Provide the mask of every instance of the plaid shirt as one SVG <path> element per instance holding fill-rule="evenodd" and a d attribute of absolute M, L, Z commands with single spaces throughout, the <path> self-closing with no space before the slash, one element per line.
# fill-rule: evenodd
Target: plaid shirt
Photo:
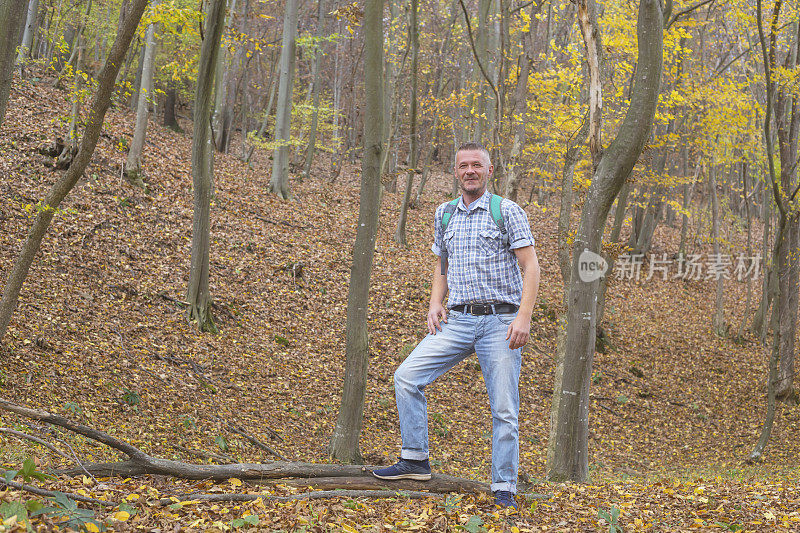
<path fill-rule="evenodd" d="M 489 210 L 489 191 L 467 207 L 461 198 L 444 232 L 441 227 L 442 218 L 447 202 L 440 205 L 435 212 L 433 253 L 440 257 L 443 245 L 447 248 L 448 256 L 447 282 L 449 293 L 447 307 L 471 303 L 507 303 L 521 305 L 522 279 L 516 256 L 509 250 L 535 245 L 526 214 L 516 203 L 506 199 L 500 204 L 509 240 L 508 248 L 503 244 L 501 233 Z"/>

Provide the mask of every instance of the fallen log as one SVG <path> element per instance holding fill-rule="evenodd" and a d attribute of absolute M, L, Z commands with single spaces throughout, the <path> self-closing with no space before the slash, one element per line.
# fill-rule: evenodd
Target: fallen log
<path fill-rule="evenodd" d="M 245 480 L 262 481 L 282 479 L 300 486 L 323 487 L 327 489 L 367 490 L 382 489 L 393 491 L 402 490 L 425 490 L 437 493 L 464 492 L 490 492 L 487 484 L 461 478 L 433 473 L 432 480 L 425 482 L 405 480 L 387 482 L 373 477 L 371 473 L 372 467 L 357 465 L 345 465 L 280 461 L 265 463 L 246 463 L 217 465 L 188 463 L 160 458 L 149 455 L 131 444 L 104 432 L 51 413 L 18 405 L 0 398 L 0 409 L 42 422 L 62 427 L 108 446 L 125 454 L 129 460 L 110 463 L 83 463 L 81 468 L 60 469 L 53 473 L 63 475 L 81 475 L 87 471 L 96 476 L 119 476 L 130 477 L 148 474 L 165 475 L 182 479 L 223 481 L 232 478 Z"/>

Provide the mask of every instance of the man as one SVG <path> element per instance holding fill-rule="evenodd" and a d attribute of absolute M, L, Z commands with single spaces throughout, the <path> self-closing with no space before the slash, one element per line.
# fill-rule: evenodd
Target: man
<path fill-rule="evenodd" d="M 402 443 L 400 459 L 397 464 L 372 472 L 379 479 L 430 479 L 425 387 L 474 351 L 477 355 L 489 395 L 493 424 L 491 488 L 497 505 L 517 509 L 515 498 L 519 456 L 518 416 L 519 410 L 519 382 L 522 348 L 528 340 L 533 307 L 537 296 L 540 274 L 532 236 L 526 214 L 516 203 L 503 199 L 501 208 L 507 241 L 490 211 L 491 193 L 486 190 L 494 170 L 488 152 L 480 143 L 468 142 L 458 148 L 455 160 L 455 174 L 460 183 L 462 195 L 454 211 L 446 202 L 437 208 L 434 220 L 435 236 L 432 250 L 438 257 L 433 279 L 427 320 L 428 334 L 395 372 L 394 380 Z M 441 223 L 446 212 L 452 212 L 446 224 Z M 444 296 L 449 292 L 446 310 L 442 303 Z"/>

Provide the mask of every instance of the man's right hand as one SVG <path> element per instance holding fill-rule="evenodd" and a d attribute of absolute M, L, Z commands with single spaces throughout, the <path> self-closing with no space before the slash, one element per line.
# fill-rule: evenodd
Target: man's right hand
<path fill-rule="evenodd" d="M 441 303 L 437 304 L 431 304 L 427 316 L 427 323 L 429 334 L 435 335 L 437 330 L 442 330 L 440 322 L 447 323 L 447 311 Z"/>

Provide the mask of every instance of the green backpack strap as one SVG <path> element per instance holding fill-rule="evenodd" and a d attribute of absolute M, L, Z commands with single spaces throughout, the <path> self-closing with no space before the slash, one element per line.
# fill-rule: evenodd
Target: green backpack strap
<path fill-rule="evenodd" d="M 441 231 L 443 235 L 453 214 L 457 208 L 460 198 L 459 196 L 449 202 L 445 207 L 441 222 Z M 441 274 L 446 275 L 447 268 L 448 254 L 446 246 L 443 246 L 441 250 Z"/>
<path fill-rule="evenodd" d="M 490 198 L 490 215 L 498 227 L 501 233 L 504 246 L 509 244 L 509 239 L 503 216 L 501 206 L 503 199 L 501 196 L 492 194 Z"/>

